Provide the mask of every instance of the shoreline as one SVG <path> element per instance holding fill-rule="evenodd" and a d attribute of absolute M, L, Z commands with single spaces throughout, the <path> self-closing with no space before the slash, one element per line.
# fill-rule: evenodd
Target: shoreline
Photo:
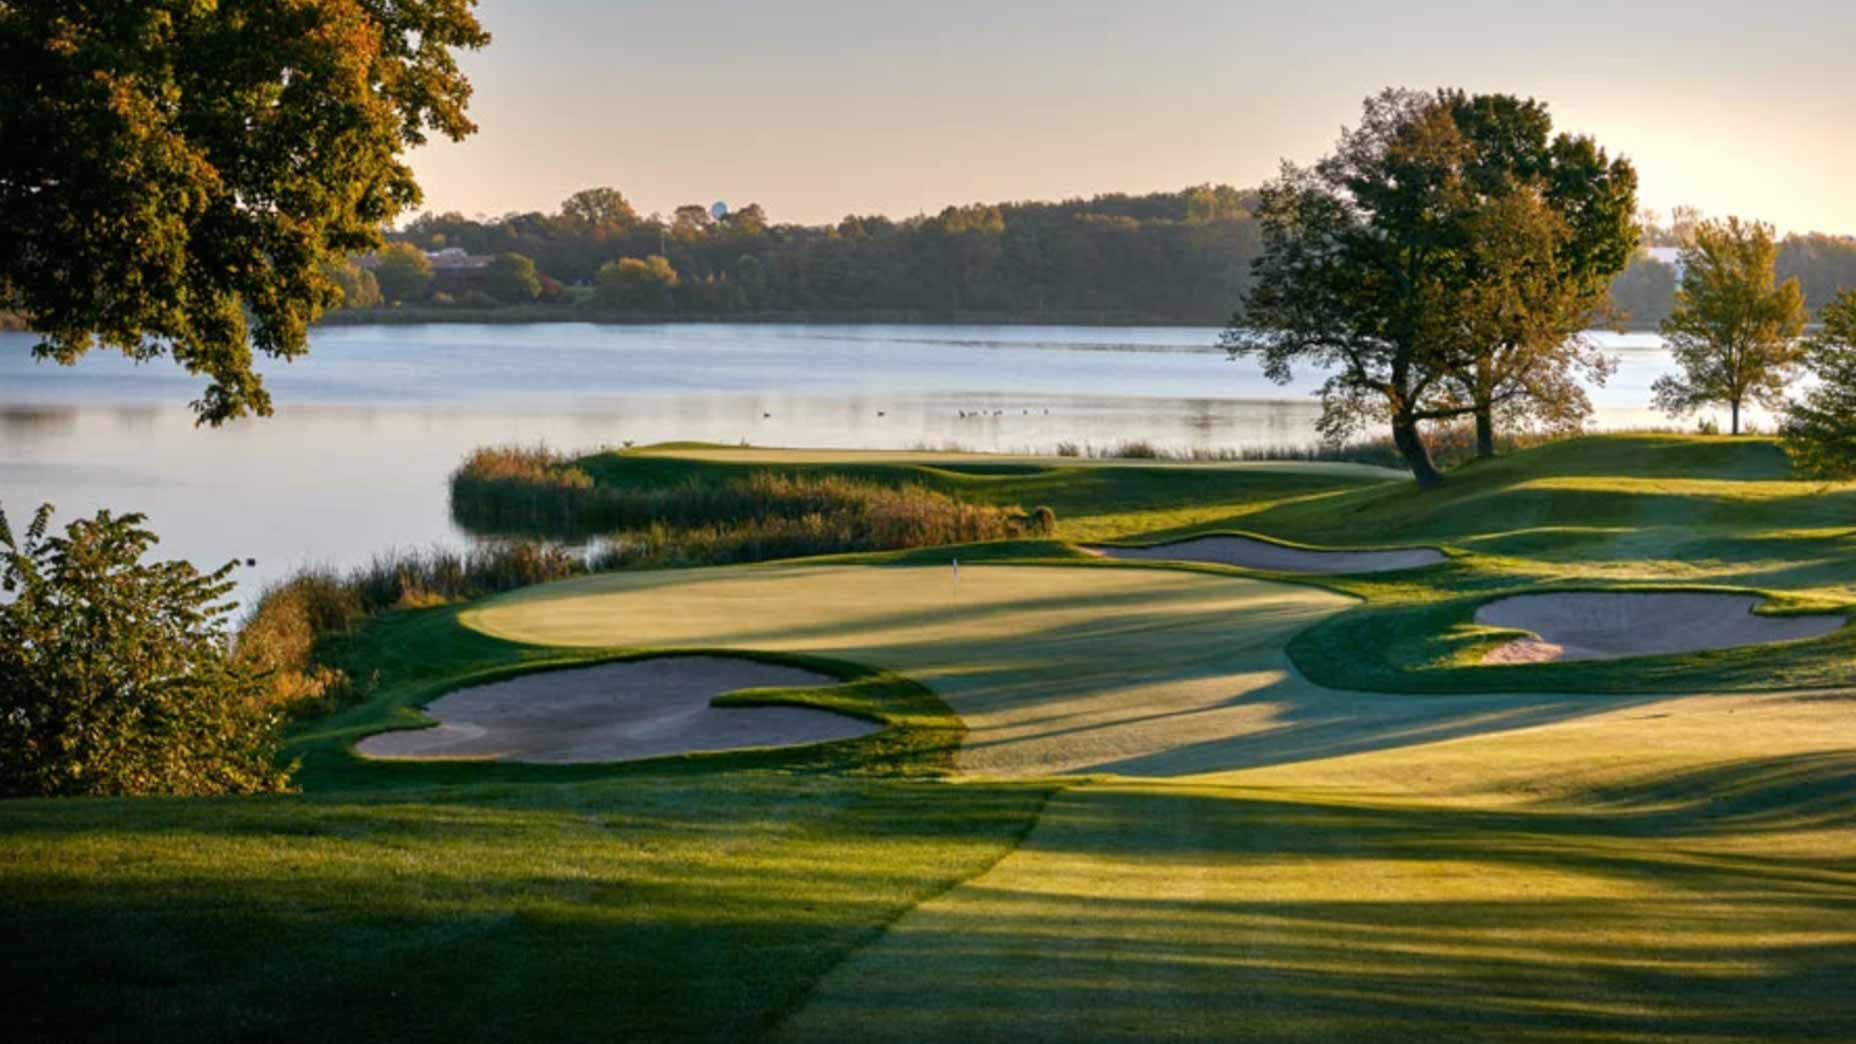
<path fill-rule="evenodd" d="M 1224 329 L 1225 321 L 1150 314 L 1097 313 L 1054 313 L 1032 316 L 1010 313 L 939 312 L 903 310 L 837 311 L 782 311 L 705 314 L 596 311 L 572 305 L 518 305 L 495 308 L 475 308 L 455 306 L 421 306 L 326 312 L 312 327 L 427 325 L 525 325 L 550 323 L 625 326 L 662 325 L 815 325 L 822 326 L 907 325 L 1136 328 L 1161 327 Z M 1620 328 L 1606 328 L 1597 332 L 1657 333 L 1656 325 L 1627 324 Z"/>

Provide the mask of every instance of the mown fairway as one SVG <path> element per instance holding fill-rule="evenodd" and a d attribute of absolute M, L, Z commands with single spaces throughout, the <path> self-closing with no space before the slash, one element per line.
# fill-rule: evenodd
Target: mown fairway
<path fill-rule="evenodd" d="M 1224 569 L 1108 564 L 1044 541 L 755 567 L 606 575 L 377 620 L 343 647 L 346 663 L 382 671 L 370 702 L 300 731 L 304 796 L 245 801 L 19 802 L 0 806 L 0 893 L 7 923 L 8 1039 L 853 1040 L 1851 1040 L 1856 1021 L 1856 708 L 1846 635 L 1760 650 L 1589 665 L 1478 668 L 1466 658 L 1497 637 L 1460 626 L 1480 598 L 1548 583 L 1704 582 L 1760 589 L 1789 604 L 1843 608 L 1852 591 L 1850 491 L 1789 481 L 1765 441 L 1619 437 L 1581 440 L 1462 470 L 1439 495 L 1294 469 L 1025 465 L 988 477 L 983 461 L 945 482 L 1045 484 L 1001 502 L 1050 502 L 1078 483 L 1105 506 L 1059 537 L 1103 540 L 1235 528 L 1318 544 L 1444 543 L 1457 556 L 1421 571 L 1293 585 Z M 606 658 L 629 649 L 753 649 L 831 670 L 851 683 L 789 697 L 891 721 L 880 736 L 812 748 L 581 767 L 367 764 L 344 747 L 464 680 Z"/>

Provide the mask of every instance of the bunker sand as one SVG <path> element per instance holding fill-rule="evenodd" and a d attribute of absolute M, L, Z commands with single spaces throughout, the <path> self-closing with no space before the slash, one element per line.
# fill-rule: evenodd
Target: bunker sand
<path fill-rule="evenodd" d="M 1840 629 L 1846 621 L 1842 615 L 1762 616 L 1751 612 L 1761 599 L 1750 595 L 1672 592 L 1560 592 L 1503 598 L 1480 607 L 1474 616 L 1477 624 L 1531 632 L 1538 637 L 1518 639 L 1498 647 L 1485 656 L 1486 663 L 1520 663 L 1559 660 L 1591 660 L 1680 653 L 1822 637 Z"/>
<path fill-rule="evenodd" d="M 1243 537 L 1223 535 L 1197 538 L 1146 547 L 1091 546 L 1084 549 L 1090 553 L 1114 559 L 1207 562 L 1269 571 L 1320 574 L 1342 574 L 1380 572 L 1419 568 L 1447 560 L 1445 555 L 1431 547 L 1373 551 L 1347 550 L 1320 550 L 1294 547 Z"/>
<path fill-rule="evenodd" d="M 491 759 L 538 763 L 614 762 L 693 752 L 794 745 L 862 737 L 880 729 L 877 724 L 826 711 L 800 707 L 713 707 L 713 697 L 740 689 L 816 687 L 839 684 L 824 674 L 737 658 L 701 656 L 656 658 L 534 674 L 452 692 L 429 705 L 425 712 L 440 723 L 432 728 L 383 733 L 364 739 L 357 748 L 369 757 L 409 759 Z"/>

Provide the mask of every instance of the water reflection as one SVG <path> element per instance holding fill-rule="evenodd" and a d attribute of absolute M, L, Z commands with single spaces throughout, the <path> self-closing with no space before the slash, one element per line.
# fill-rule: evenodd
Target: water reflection
<path fill-rule="evenodd" d="M 446 476 L 467 451 L 485 443 L 545 442 L 565 449 L 682 440 L 754 445 L 1051 452 L 1060 442 L 1103 448 L 1138 439 L 1176 449 L 1306 444 L 1316 436 L 1318 373 L 1303 373 L 1286 389 L 1210 347 L 1218 331 L 1193 328 L 1136 329 L 756 326 L 600 327 L 563 324 L 539 326 L 434 326 L 318 330 L 306 360 L 265 368 L 279 408 L 276 418 L 198 429 L 184 405 L 199 394 L 198 381 L 165 362 L 140 366 L 102 352 L 69 369 L 31 361 L 29 335 L 0 333 L 0 502 L 16 514 L 41 500 L 55 501 L 65 517 L 104 508 L 146 511 L 165 553 L 209 566 L 236 556 L 259 559 L 246 587 L 305 564 L 354 565 L 387 548 L 461 543 L 447 511 Z M 1622 363 L 1608 387 L 1593 391 L 1605 427 L 1637 427 L 1668 423 L 1647 409 L 1649 385 L 1669 364 L 1655 337 L 1598 335 Z"/>

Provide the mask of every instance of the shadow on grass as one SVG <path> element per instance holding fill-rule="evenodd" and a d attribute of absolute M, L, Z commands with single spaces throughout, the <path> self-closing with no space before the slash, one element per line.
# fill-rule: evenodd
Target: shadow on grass
<path fill-rule="evenodd" d="M 356 801 L 343 798 L 25 802 L 0 805 L 0 897 L 8 939 L 0 958 L 9 1001 L 0 1007 L 0 1039 L 168 1042 L 246 1040 L 451 1041 L 749 1040 L 799 1001 L 818 977 L 915 903 L 987 868 L 1024 835 L 1050 788 L 843 780 L 749 773 L 705 777 L 399 793 Z"/>
<path fill-rule="evenodd" d="M 1768 856 L 1707 839 L 1743 831 L 1730 810 L 1643 811 L 1627 814 L 1462 811 L 1432 806 L 1348 806 L 1210 788 L 1079 789 L 1057 796 L 1021 849 L 991 872 L 916 912 L 825 982 L 778 1039 L 835 1040 L 859 1026 L 883 1025 L 886 1040 L 1491 1040 L 1849 1040 L 1856 1032 L 1856 880 L 1848 817 L 1837 836 Z M 1804 760 L 1779 774 L 1849 796 L 1849 767 Z M 1823 829 L 1816 815 L 1787 818 L 1783 784 L 1772 790 L 1767 830 Z M 1754 779 L 1780 767 L 1746 767 Z"/>

